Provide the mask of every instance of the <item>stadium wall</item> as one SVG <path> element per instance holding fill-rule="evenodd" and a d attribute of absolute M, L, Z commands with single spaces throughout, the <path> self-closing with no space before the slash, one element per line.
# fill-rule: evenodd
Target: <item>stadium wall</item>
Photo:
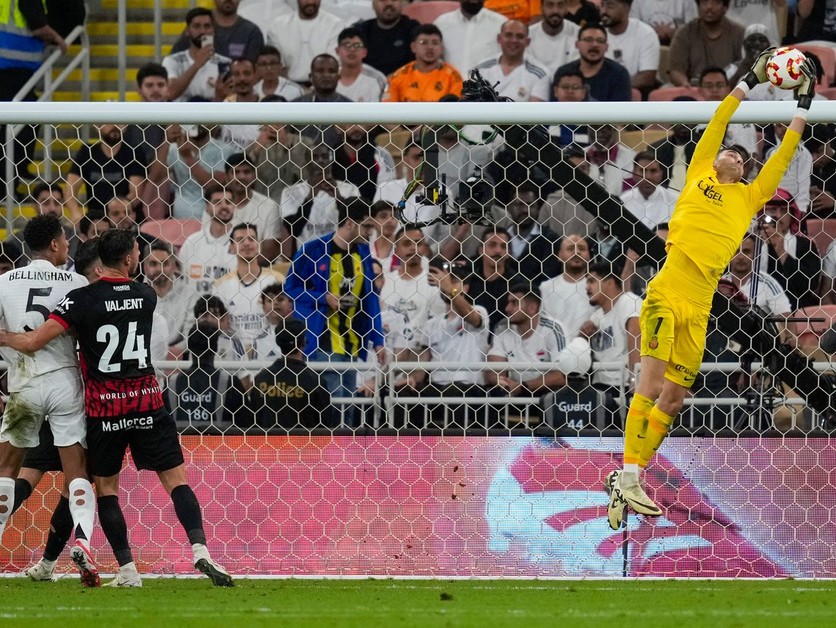
<path fill-rule="evenodd" d="M 630 516 L 627 531 L 612 532 L 607 525 L 603 476 L 618 463 L 619 438 L 384 437 L 380 436 L 282 437 L 185 436 L 183 440 L 191 481 L 202 503 L 213 555 L 241 575 L 268 574 L 286 576 L 326 575 L 548 577 L 836 577 L 836 529 L 832 524 L 836 491 L 833 480 L 836 452 L 827 438 L 671 438 L 647 475 L 649 490 L 667 515 L 656 520 Z M 122 503 L 141 572 L 191 575 L 190 552 L 167 495 L 155 481 L 127 466 L 122 476 Z M 0 555 L 3 572 L 22 569 L 40 554 L 57 492 L 45 481 L 41 489 L 10 522 Z M 97 527 L 93 543 L 103 570 L 116 570 L 108 545 Z"/>

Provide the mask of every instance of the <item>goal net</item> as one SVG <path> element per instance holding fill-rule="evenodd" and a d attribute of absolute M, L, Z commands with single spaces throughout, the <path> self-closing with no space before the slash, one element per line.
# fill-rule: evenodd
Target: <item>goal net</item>
<path fill-rule="evenodd" d="M 5 271 L 28 263 L 21 228 L 40 212 L 61 215 L 70 243 L 70 268 L 79 245 L 113 227 L 136 229 L 143 259 L 137 275 L 158 293 L 151 353 L 186 455 L 189 478 L 200 500 L 213 557 L 242 575 L 805 577 L 835 577 L 830 509 L 836 497 L 830 471 L 834 466 L 831 354 L 836 348 L 834 276 L 836 272 L 836 184 L 832 145 L 834 109 L 817 101 L 807 130 L 775 197 L 759 212 L 723 278 L 712 308 L 703 363 L 674 430 L 646 472 L 647 488 L 665 512 L 658 520 L 631 515 L 618 533 L 607 527 L 605 474 L 620 466 L 624 418 L 640 372 L 638 318 L 648 283 L 663 264 L 668 227 L 688 164 L 715 104 L 673 102 L 604 104 L 298 105 L 34 104 L 0 106 L 12 132 L 4 145 L 5 217 L 0 263 Z M 120 499 L 141 573 L 191 573 L 190 552 L 168 497 L 151 474 L 138 474 L 129 459 L 122 474 Z M 747 181 L 753 181 L 783 136 L 793 110 L 789 103 L 744 103 L 726 135 L 726 146 L 741 152 Z M 13 574 L 39 558 L 62 479 L 50 473 L 5 528 L 0 569 Z M 116 567 L 104 535 L 97 529 L 93 544 L 104 571 Z M 22 150 L 20 125 L 39 125 L 37 144 Z"/>

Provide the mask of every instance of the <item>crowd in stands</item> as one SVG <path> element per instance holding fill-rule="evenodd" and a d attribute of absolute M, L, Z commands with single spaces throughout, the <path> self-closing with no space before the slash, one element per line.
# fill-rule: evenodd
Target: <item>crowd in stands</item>
<path fill-rule="evenodd" d="M 472 179 L 488 181 L 495 196 L 486 208 L 495 225 L 437 224 L 419 229 L 399 222 L 394 210 L 423 159 L 423 147 L 418 128 L 387 129 L 374 125 L 136 125 L 96 125 L 91 142 L 79 148 L 63 181 L 42 182 L 29 190 L 37 212 L 62 215 L 73 252 L 80 243 L 115 227 L 137 231 L 143 259 L 138 279 L 151 284 L 157 296 L 156 359 L 189 359 L 188 369 L 161 373 L 178 423 L 185 428 L 283 429 L 366 425 L 372 416 L 362 396 L 388 399 L 390 425 L 464 428 L 547 424 L 577 428 L 617 425 L 638 364 L 638 316 L 647 282 L 659 268 L 610 233 L 610 226 L 499 139 L 473 143 L 452 125 L 432 129 L 450 197 L 456 199 Z M 530 3 L 471 0 L 425 24 L 406 16 L 401 0 L 371 0 L 374 17 L 358 21 L 315 0 L 295 0 L 270 24 L 258 25 L 237 15 L 238 2 L 216 1 L 216 9 L 193 8 L 184 15 L 185 31 L 161 63 L 146 63 L 137 72 L 137 92 L 150 108 L 160 102 L 402 102 L 456 100 L 469 71 L 475 68 L 509 100 L 572 102 L 667 98 L 720 101 L 763 49 L 784 40 L 836 40 L 821 16 L 825 2 L 802 2 L 790 21 L 783 0 L 544 0 Z M 775 317 L 786 317 L 800 308 L 835 303 L 836 246 L 820 251 L 805 231 L 810 218 L 836 218 L 836 184 L 831 125 L 815 125 L 797 151 L 786 177 L 744 240 L 725 277 L 736 293 Z M 649 145 L 627 145 L 628 128 L 563 124 L 549 127 L 550 139 L 572 163 L 623 203 L 624 211 L 663 239 L 701 127 L 678 124 Z M 725 143 L 741 152 L 751 179 L 787 128 L 732 123 Z M 0 271 L 27 264 L 27 254 L 13 233 L 3 244 Z M 158 221 L 177 222 L 190 231 L 174 243 L 153 227 Z M 740 395 L 748 384 L 706 380 L 700 386 L 721 396 L 731 388 Z M 420 205 L 421 188 L 405 200 L 407 216 L 438 210 Z M 766 86 L 749 97 L 775 101 L 792 95 Z M 836 55 L 819 63 L 821 88 L 833 74 Z M 384 140 L 399 132 L 408 139 L 396 146 Z M 591 398 L 607 415 L 583 410 Z"/>

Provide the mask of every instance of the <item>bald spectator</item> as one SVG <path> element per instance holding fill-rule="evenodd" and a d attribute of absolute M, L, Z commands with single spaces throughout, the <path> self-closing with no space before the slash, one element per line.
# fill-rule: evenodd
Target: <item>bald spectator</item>
<path fill-rule="evenodd" d="M 175 101 L 187 101 L 196 95 L 209 100 L 215 100 L 220 86 L 221 78 L 229 71 L 231 59 L 216 52 L 214 44 L 215 25 L 212 12 L 205 8 L 197 7 L 188 11 L 185 17 L 186 33 L 189 43 L 188 49 L 173 53 L 163 58 L 162 63 L 168 73 L 169 82 L 168 86 L 169 98 Z"/>
<path fill-rule="evenodd" d="M 640 90 L 645 94 L 657 85 L 656 75 L 659 67 L 660 45 L 652 27 L 637 19 L 629 17 L 633 0 L 601 0 L 601 23 L 607 28 L 609 44 L 607 56 L 624 66 L 630 74 L 632 87 Z"/>
<path fill-rule="evenodd" d="M 443 42 L 442 33 L 434 24 L 420 25 L 411 46 L 416 59 L 400 68 L 390 76 L 388 88 L 383 100 L 390 102 L 435 102 L 448 95 L 460 96 L 463 81 L 460 73 L 453 66 L 442 59 Z"/>
<path fill-rule="evenodd" d="M 670 47 L 670 81 L 676 86 L 689 86 L 700 77 L 701 72 L 708 66 L 718 66 L 724 68 L 740 59 L 744 36 L 744 27 L 725 16 L 731 0 L 698 0 L 698 17 L 680 28 L 675 34 Z"/>
<path fill-rule="evenodd" d="M 484 8 L 484 0 L 460 0 L 460 10 L 448 12 L 436 18 L 435 23 L 442 33 L 444 42 L 444 59 L 458 70 L 463 76 L 480 61 L 500 53 L 500 48 L 495 35 L 506 20 L 501 14 Z"/>
<path fill-rule="evenodd" d="M 376 17 L 359 23 L 355 25 L 366 44 L 368 52 L 365 62 L 388 76 L 399 68 L 415 59 L 411 44 L 420 25 L 417 21 L 402 14 L 402 0 L 372 0 L 372 7 Z"/>
<path fill-rule="evenodd" d="M 321 0 L 297 0 L 298 4 L 297 10 L 280 16 L 274 21 L 267 34 L 267 42 L 277 48 L 287 69 L 287 77 L 297 83 L 309 84 L 312 63 L 315 57 L 333 50 L 336 46 L 339 33 L 345 25 L 339 17 L 320 9 Z"/>
<path fill-rule="evenodd" d="M 255 23 L 242 17 L 238 13 L 238 8 L 241 0 L 214 0 L 215 8 L 212 12 L 215 25 L 214 32 L 214 46 L 217 53 L 229 58 L 246 58 L 255 63 L 264 42 L 263 34 Z M 188 34 L 184 32 L 172 47 L 172 53 L 188 50 L 190 44 Z"/>
<path fill-rule="evenodd" d="M 525 54 L 530 42 L 528 27 L 522 21 L 512 20 L 504 23 L 501 27 L 497 38 L 501 51 L 500 55 L 483 61 L 475 67 L 490 84 L 494 85 L 499 95 L 518 102 L 534 101 L 540 102 L 549 100 L 549 79 L 548 70 L 537 61 Z"/>
<path fill-rule="evenodd" d="M 696 1 L 692 0 L 634 0 L 631 7 L 630 16 L 640 20 L 653 28 L 657 35 L 661 45 L 669 45 L 677 28 L 697 17 Z"/>
<path fill-rule="evenodd" d="M 529 36 L 531 41 L 528 51 L 534 58 L 548 66 L 550 77 L 557 68 L 578 58 L 579 54 L 575 44 L 579 30 L 578 25 L 566 19 L 567 7 L 567 0 L 543 0 L 541 8 L 542 12 L 542 20 L 530 26 Z"/>
<path fill-rule="evenodd" d="M 629 72 L 618 63 L 605 57 L 608 47 L 608 35 L 603 26 L 594 24 L 581 27 L 576 44 L 580 58 L 562 66 L 555 73 L 555 84 L 565 74 L 580 72 L 589 90 L 589 94 L 592 99 L 600 101 L 628 101 L 632 100 L 631 81 Z"/>

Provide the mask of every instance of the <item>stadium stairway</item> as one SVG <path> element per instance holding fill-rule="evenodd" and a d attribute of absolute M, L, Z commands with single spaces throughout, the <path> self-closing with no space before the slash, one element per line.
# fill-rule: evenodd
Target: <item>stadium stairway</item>
<path fill-rule="evenodd" d="M 126 101 L 139 101 L 135 82 L 137 69 L 143 64 L 155 60 L 153 10 L 155 1 L 162 2 L 162 21 L 161 28 L 164 55 L 183 30 L 183 15 L 193 5 L 209 6 L 211 2 L 207 0 L 128 0 L 128 20 L 126 26 L 127 50 Z M 88 0 L 87 29 L 90 41 L 90 101 L 97 102 L 119 100 L 118 37 L 117 0 Z M 83 142 L 79 126 L 59 125 L 51 147 L 54 165 L 53 176 L 66 173 L 71 165 L 70 158 Z M 83 71 L 76 68 L 54 94 L 53 101 L 80 102 Z M 43 146 L 39 143 L 30 173 L 33 180 L 43 176 Z M 24 181 L 17 189 L 19 198 L 25 197 L 30 185 Z M 25 216 L 32 215 L 35 211 L 30 207 L 22 207 L 20 213 Z M 52 72 L 55 79 L 60 73 L 65 65 L 59 64 Z M 70 55 L 78 53 L 78 45 L 70 47 Z"/>

